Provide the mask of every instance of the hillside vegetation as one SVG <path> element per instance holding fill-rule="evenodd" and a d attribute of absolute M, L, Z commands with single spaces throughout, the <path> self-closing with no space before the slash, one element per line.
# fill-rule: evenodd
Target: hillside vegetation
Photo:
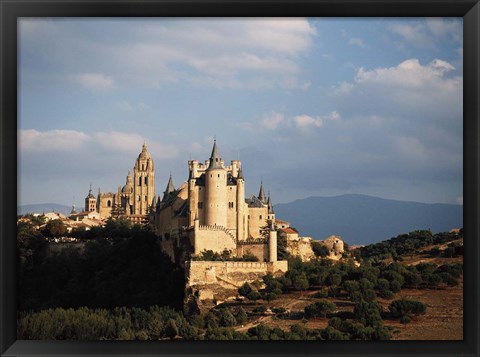
<path fill-rule="evenodd" d="M 236 299 L 222 302 L 205 315 L 184 315 L 182 311 L 184 282 L 182 270 L 161 253 L 155 236 L 143 227 L 130 227 L 124 222 L 111 222 L 104 228 L 84 235 L 85 250 L 65 249 L 58 253 L 48 255 L 43 234 L 26 221 L 18 224 L 18 245 L 20 260 L 20 277 L 18 327 L 18 339 L 114 339 L 261 340 L 374 340 L 397 339 L 462 339 L 463 298 L 461 292 L 463 281 L 463 232 L 434 234 L 429 231 L 416 231 L 355 250 L 337 263 L 321 257 L 308 263 L 289 256 L 289 271 L 283 276 L 265 275 L 262 280 L 239 287 Z"/>

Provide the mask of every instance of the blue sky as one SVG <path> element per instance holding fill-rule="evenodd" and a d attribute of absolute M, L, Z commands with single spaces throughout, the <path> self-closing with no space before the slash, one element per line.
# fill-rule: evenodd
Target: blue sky
<path fill-rule="evenodd" d="M 24 18 L 19 21 L 19 109 L 18 132 L 19 171 L 19 204 L 51 202 L 81 206 L 91 183 L 94 190 L 114 191 L 123 184 L 145 140 L 155 161 L 157 195 L 165 189 L 170 171 L 177 186 L 188 178 L 187 161 L 208 159 L 215 135 L 220 154 L 227 163 L 234 159 L 241 159 L 246 181 L 246 195 L 257 194 L 261 179 L 275 204 L 307 197 L 359 193 L 386 198 L 433 203 L 463 203 L 463 66 L 463 24 L 461 18 L 281 19 L 52 19 Z"/>

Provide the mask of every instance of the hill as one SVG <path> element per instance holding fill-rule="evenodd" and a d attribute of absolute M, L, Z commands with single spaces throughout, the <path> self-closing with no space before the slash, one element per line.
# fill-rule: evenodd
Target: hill
<path fill-rule="evenodd" d="M 71 206 L 68 206 L 55 203 L 41 203 L 39 204 L 33 204 L 17 206 L 17 214 L 36 213 L 43 213 L 52 212 L 52 211 L 61 213 L 67 215 L 71 212 Z"/>
<path fill-rule="evenodd" d="M 310 236 L 316 239 L 324 239 L 332 234 L 339 235 L 349 244 L 367 244 L 385 240 L 405 232 L 429 229 L 434 233 L 448 231 L 453 228 L 461 228 L 463 224 L 463 206 L 450 204 L 430 204 L 400 201 L 355 194 L 330 197 L 311 197 L 284 204 L 278 204 L 273 207 L 277 217 L 287 221 L 297 228 L 302 236 Z"/>

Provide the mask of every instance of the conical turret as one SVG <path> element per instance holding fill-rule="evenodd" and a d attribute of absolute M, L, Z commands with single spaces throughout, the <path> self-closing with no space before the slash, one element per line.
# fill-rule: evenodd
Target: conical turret
<path fill-rule="evenodd" d="M 268 213 L 270 214 L 274 214 L 272 202 L 271 201 L 270 192 L 269 192 L 267 201 L 268 209 Z"/>
<path fill-rule="evenodd" d="M 214 144 L 212 150 L 211 156 L 209 160 L 210 162 L 208 169 L 208 170 L 217 169 L 222 169 L 221 162 L 221 158 L 219 157 L 218 150 L 216 142 L 216 139 L 214 139 Z"/>
<path fill-rule="evenodd" d="M 169 195 L 175 191 L 175 189 L 173 181 L 172 175 L 170 174 L 169 180 L 167 184 L 166 190 L 164 192 L 163 201 L 165 201 L 168 199 Z"/>
<path fill-rule="evenodd" d="M 263 181 L 262 179 L 259 193 L 258 198 L 261 202 L 266 203 L 266 199 L 263 186 Z"/>

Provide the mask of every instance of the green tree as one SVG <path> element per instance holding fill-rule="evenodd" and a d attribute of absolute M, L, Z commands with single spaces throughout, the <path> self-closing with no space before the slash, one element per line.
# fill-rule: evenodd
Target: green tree
<path fill-rule="evenodd" d="M 304 312 L 305 310 L 305 316 L 309 318 L 311 317 L 315 317 L 322 316 L 326 318 L 327 313 L 333 312 L 336 308 L 336 306 L 334 303 L 327 300 L 321 300 L 305 307 Z"/>
<path fill-rule="evenodd" d="M 315 255 L 318 257 L 324 258 L 328 256 L 329 255 L 329 251 L 328 247 L 324 244 L 316 241 L 312 241 L 311 246 L 312 244 L 312 249 Z"/>
<path fill-rule="evenodd" d="M 176 323 L 174 319 L 169 319 L 166 324 L 165 326 L 164 333 L 165 337 L 168 337 L 172 339 L 176 337 L 179 333 L 179 331 Z"/>
<path fill-rule="evenodd" d="M 398 300 L 394 300 L 389 306 L 391 316 L 396 317 L 410 316 L 424 314 L 426 311 L 426 305 L 418 301 L 406 299 L 402 299 Z"/>
<path fill-rule="evenodd" d="M 48 237 L 59 237 L 64 236 L 67 231 L 66 227 L 62 220 L 58 219 L 53 219 L 55 220 L 50 220 L 46 225 L 43 234 Z"/>

